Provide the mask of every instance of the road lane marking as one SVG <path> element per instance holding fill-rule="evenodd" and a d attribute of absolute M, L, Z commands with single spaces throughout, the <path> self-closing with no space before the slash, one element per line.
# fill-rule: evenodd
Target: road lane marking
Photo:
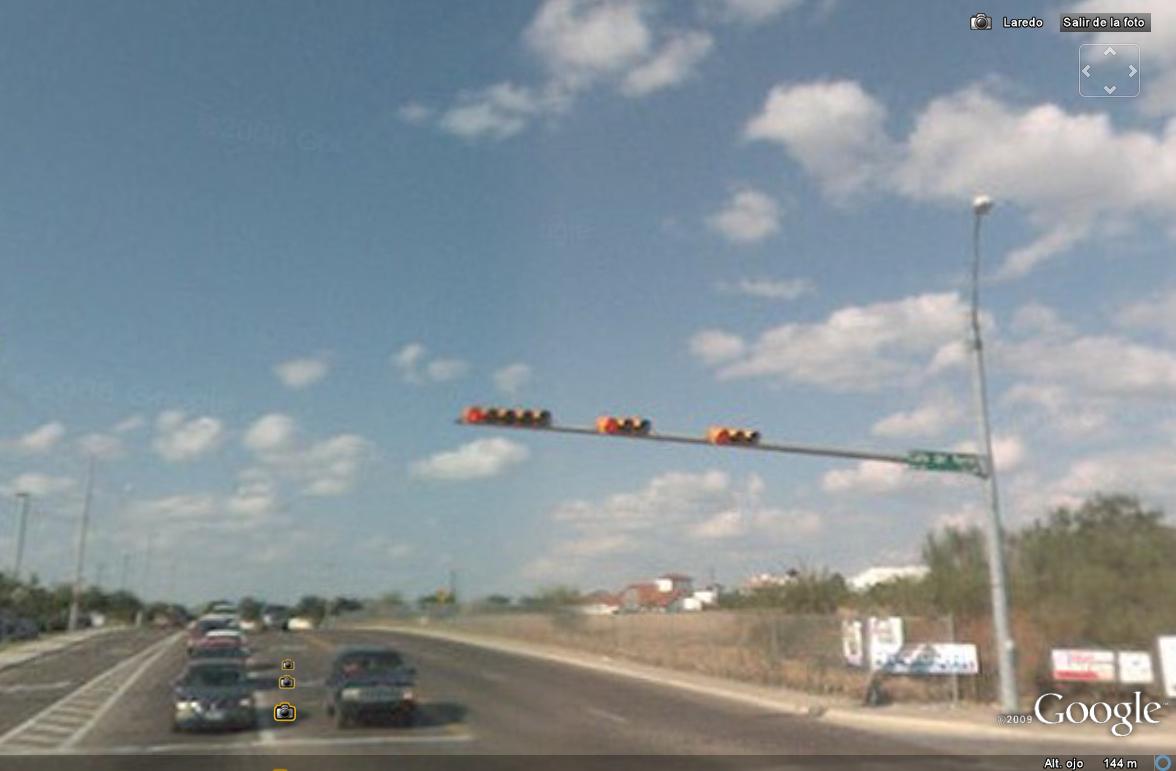
<path fill-rule="evenodd" d="M 119 662 L 100 673 L 82 685 L 78 689 L 47 706 L 23 722 L 0 736 L 0 753 L 20 752 L 29 746 L 36 747 L 43 744 L 59 746 L 79 735 L 74 732 L 87 732 L 96 712 L 116 698 L 128 687 L 126 681 L 119 685 L 120 678 L 135 665 L 149 658 L 153 661 L 166 650 L 167 646 L 179 638 L 180 632 L 153 643 L 133 657 Z"/>
<path fill-rule="evenodd" d="M 630 722 L 629 719 L 615 713 L 599 708 L 589 706 L 585 707 L 585 711 L 590 714 L 619 724 L 626 724 Z"/>
<path fill-rule="evenodd" d="M 64 747 L 72 747 L 82 740 L 113 707 L 118 701 L 153 664 L 160 659 L 172 644 L 180 638 L 181 633 L 175 633 L 149 648 L 143 655 L 144 659 L 139 665 L 98 708 L 89 720 L 64 742 Z"/>
<path fill-rule="evenodd" d="M 145 745 L 127 745 L 112 747 L 35 748 L 30 754 L 76 755 L 172 754 L 207 754 L 222 751 L 258 749 L 272 749 L 273 745 L 259 739 L 254 741 L 238 742 L 209 742 Z M 380 736 L 322 737 L 291 738 L 280 743 L 283 748 L 304 747 L 327 747 L 432 744 L 457 744 L 470 742 L 475 739 L 474 734 L 466 732 L 457 734 L 399 735 Z"/>
<path fill-rule="evenodd" d="M 73 685 L 73 681 L 67 680 L 50 683 L 16 684 L 12 685 L 0 686 L 0 694 L 10 694 L 25 693 L 65 689 Z"/>
<path fill-rule="evenodd" d="M 493 682 L 505 682 L 508 678 L 500 673 L 488 670 L 483 670 L 481 673 L 482 677 Z"/>

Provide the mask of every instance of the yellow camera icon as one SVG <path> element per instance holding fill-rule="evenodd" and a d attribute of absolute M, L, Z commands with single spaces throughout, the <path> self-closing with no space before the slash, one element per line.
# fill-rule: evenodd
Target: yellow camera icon
<path fill-rule="evenodd" d="M 294 722 L 297 715 L 296 707 L 292 704 L 288 702 L 280 702 L 274 706 L 273 715 L 276 722 Z"/>
<path fill-rule="evenodd" d="M 283 675 L 278 678 L 278 689 L 294 689 L 296 686 L 296 682 L 294 676 L 290 675 Z"/>

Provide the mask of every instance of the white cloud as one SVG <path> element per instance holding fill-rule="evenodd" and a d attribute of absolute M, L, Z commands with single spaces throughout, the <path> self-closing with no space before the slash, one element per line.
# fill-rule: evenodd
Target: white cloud
<path fill-rule="evenodd" d="M 1164 118 L 1176 112 L 1176 7 L 1169 3 L 1151 3 L 1146 8 L 1152 15 L 1152 32 L 1100 32 L 1088 38 L 1091 42 L 1140 45 L 1141 70 L 1146 79 L 1142 84 L 1140 98 L 1126 100 L 1134 106 L 1139 105 L 1146 114 Z M 1086 0 L 1064 9 L 1075 12 L 1138 12 L 1142 8 L 1133 0 Z"/>
<path fill-rule="evenodd" d="M 1176 452 L 1170 447 L 1154 447 L 1145 449 L 1123 450 L 1090 456 L 1073 462 L 1064 476 L 1053 485 L 1051 490 L 1053 503 L 1073 503 L 1094 493 L 1128 492 L 1170 506 L 1176 502 L 1176 478 L 1171 471 L 1176 465 Z"/>
<path fill-rule="evenodd" d="M 495 386 L 501 393 L 512 397 L 517 395 L 530 381 L 532 377 L 532 368 L 524 363 L 513 363 L 498 370 L 492 375 Z"/>
<path fill-rule="evenodd" d="M 746 352 L 746 343 L 738 336 L 717 330 L 705 330 L 697 333 L 690 339 L 690 349 L 692 354 L 706 365 L 712 366 L 741 357 Z"/>
<path fill-rule="evenodd" d="M 628 96 L 641 96 L 682 83 L 692 74 L 697 66 L 710 52 L 713 46 L 713 39 L 707 32 L 689 31 L 671 37 L 653 57 L 628 72 L 621 84 L 621 92 Z"/>
<path fill-rule="evenodd" d="M 297 433 L 297 425 L 291 417 L 280 413 L 269 413 L 257 419 L 246 431 L 242 441 L 247 448 L 259 452 L 267 452 L 285 449 L 290 446 Z"/>
<path fill-rule="evenodd" d="M 757 243 L 779 232 L 780 207 L 776 201 L 768 195 L 753 189 L 744 189 L 735 192 L 722 210 L 709 217 L 707 221 L 710 226 L 732 242 L 744 244 Z"/>
<path fill-rule="evenodd" d="M 992 439 L 992 449 L 998 473 L 1014 471 L 1021 467 L 1028 455 L 1027 448 L 1019 435 L 1010 435 L 995 434 Z M 970 440 L 958 443 L 952 448 L 956 451 L 961 452 L 978 453 L 978 443 Z"/>
<path fill-rule="evenodd" d="M 38 498 L 42 498 L 58 494 L 72 489 L 76 484 L 76 480 L 68 477 L 37 472 L 26 472 L 15 477 L 2 487 L 3 495 L 10 496 L 20 493 L 27 493 Z"/>
<path fill-rule="evenodd" d="M 712 329 L 694 336 L 690 349 L 705 364 L 715 367 L 719 379 L 764 377 L 844 391 L 873 389 L 882 385 L 910 383 L 922 378 L 931 356 L 963 334 L 966 309 L 957 293 L 920 295 L 862 306 L 847 306 L 832 313 L 825 321 L 817 323 L 790 323 L 764 331 L 757 340 L 748 345 L 740 338 Z"/>
<path fill-rule="evenodd" d="M 254 454 L 264 470 L 297 486 L 300 494 L 313 497 L 343 496 L 354 488 L 363 465 L 373 450 L 370 442 L 358 434 L 343 433 L 315 442 L 299 442 L 299 431 L 293 420 L 282 414 L 269 414 L 256 421 L 245 435 L 244 443 Z"/>
<path fill-rule="evenodd" d="M 400 120 L 411 125 L 419 125 L 428 122 L 433 116 L 434 110 L 418 102 L 412 101 L 404 104 L 398 109 L 397 114 Z"/>
<path fill-rule="evenodd" d="M 1020 306 L 1014 313 L 1011 328 L 1014 332 L 1027 335 L 1038 335 L 1056 338 L 1067 337 L 1071 336 L 1074 331 L 1072 327 L 1063 321 L 1055 309 L 1040 303 L 1033 302 Z"/>
<path fill-rule="evenodd" d="M 857 82 L 841 80 L 777 86 L 771 90 L 760 112 L 747 123 L 744 133 L 746 139 L 779 143 L 807 171 L 816 178 L 831 197 L 841 199 L 865 188 L 872 183 L 891 151 L 885 130 L 886 110 L 882 104 L 864 91 Z"/>
<path fill-rule="evenodd" d="M 705 7 L 717 7 L 720 17 L 728 21 L 740 23 L 752 26 L 767 23 L 802 4 L 802 0 L 705 0 Z"/>
<path fill-rule="evenodd" d="M 301 389 L 319 382 L 329 373 L 330 364 L 325 354 L 321 354 L 316 356 L 297 358 L 280 363 L 274 367 L 274 373 L 285 386 L 292 389 Z"/>
<path fill-rule="evenodd" d="M 579 86 L 601 74 L 618 72 L 634 65 L 647 55 L 653 43 L 653 35 L 645 19 L 646 10 L 641 3 L 586 0 L 545 0 L 523 35 L 527 43 L 539 56 L 556 80 Z"/>
<path fill-rule="evenodd" d="M 998 349 L 1001 360 L 1006 366 L 1039 382 L 1063 382 L 1087 394 L 1098 396 L 1171 398 L 1176 395 L 1176 354 L 1169 350 L 1145 345 L 1117 336 L 1099 335 L 1075 337 L 1067 340 L 1039 337 L 1003 345 Z"/>
<path fill-rule="evenodd" d="M 740 294 L 757 298 L 773 300 L 793 300 L 816 291 L 813 283 L 806 279 L 789 279 L 781 280 L 745 278 L 733 283 L 722 282 L 717 286 L 720 291 Z"/>
<path fill-rule="evenodd" d="M 217 447 L 224 433 L 223 425 L 220 420 L 207 416 L 200 416 L 187 421 L 185 412 L 175 410 L 160 412 L 156 420 L 156 436 L 154 442 L 155 449 L 161 456 L 170 461 L 181 461 L 193 459 Z"/>
<path fill-rule="evenodd" d="M 125 453 L 125 448 L 121 439 L 113 434 L 91 433 L 79 438 L 77 444 L 79 449 L 83 454 L 99 460 L 113 460 L 123 457 Z"/>
<path fill-rule="evenodd" d="M 912 131 L 902 140 L 890 139 L 885 130 L 886 109 L 853 80 L 780 85 L 771 90 L 762 111 L 751 119 L 744 133 L 748 139 L 777 142 L 837 201 L 856 191 L 875 188 L 897 192 L 913 200 L 939 202 L 962 207 L 980 190 L 1024 210 L 1039 232 L 1032 242 L 1008 253 L 997 276 L 1013 279 L 1091 235 L 1116 231 L 1136 217 L 1145 217 L 1166 226 L 1176 213 L 1176 122 L 1156 133 L 1114 127 L 1107 113 L 1071 113 L 1052 103 L 1022 106 L 1007 103 L 994 95 L 994 83 L 975 85 L 933 100 L 917 114 Z M 985 153 L 961 152 L 959 148 L 985 146 Z"/>
<path fill-rule="evenodd" d="M 862 461 L 852 468 L 830 470 L 823 475 L 821 482 L 822 489 L 829 493 L 873 494 L 890 493 L 903 489 L 915 483 L 915 475 L 903 465 L 879 461 Z"/>
<path fill-rule="evenodd" d="M 20 452 L 30 454 L 43 454 L 53 450 L 65 435 L 66 430 L 64 425 L 58 421 L 53 421 L 44 424 L 6 444 Z"/>
<path fill-rule="evenodd" d="M 437 358 L 427 361 L 427 349 L 421 343 L 410 343 L 402 348 L 393 358 L 393 362 L 399 371 L 404 382 L 420 385 L 429 382 L 446 382 L 458 379 L 466 375 L 470 367 L 464 360 L 453 358 Z"/>
<path fill-rule="evenodd" d="M 500 140 L 508 138 L 522 131 L 534 117 L 545 112 L 554 112 L 559 105 L 558 101 L 545 100 L 528 88 L 510 83 L 503 82 L 475 91 L 469 91 L 459 94 L 454 105 L 445 111 L 439 121 L 440 128 L 446 132 L 468 140 L 489 139 Z"/>
<path fill-rule="evenodd" d="M 225 506 L 230 512 L 247 516 L 263 516 L 276 511 L 278 494 L 276 482 L 267 470 L 259 468 L 249 468 L 239 473 L 236 489 L 225 502 Z"/>
<path fill-rule="evenodd" d="M 944 396 L 939 396 L 909 411 L 896 412 L 876 422 L 872 428 L 872 433 L 878 436 L 893 437 L 937 437 L 961 419 L 960 405 L 956 401 Z"/>
<path fill-rule="evenodd" d="M 1121 309 L 1116 316 L 1116 323 L 1125 327 L 1159 331 L 1176 340 L 1176 289 L 1170 289 L 1166 291 L 1132 303 Z"/>
<path fill-rule="evenodd" d="M 1101 431 L 1109 425 L 1108 408 L 1092 400 L 1080 399 L 1067 388 L 1058 384 L 1028 383 L 1023 382 L 1012 385 L 1002 398 L 1002 403 L 1009 405 L 1029 405 L 1042 411 L 1048 418 L 1050 427 L 1069 437 L 1087 436 Z"/>
<path fill-rule="evenodd" d="M 220 420 L 207 416 L 202 416 L 187 420 L 184 412 L 176 410 L 170 410 L 159 413 L 155 425 L 156 431 L 153 447 L 160 456 L 171 462 L 181 462 L 195 459 L 217 448 L 224 436 L 224 427 Z"/>
<path fill-rule="evenodd" d="M 524 446 L 509 440 L 498 437 L 473 441 L 450 451 L 440 452 L 426 459 L 415 462 L 410 466 L 410 473 L 416 477 L 440 480 L 461 480 L 482 479 L 498 476 L 529 458 L 529 450 Z"/>
<path fill-rule="evenodd" d="M 141 523 L 146 526 L 156 528 L 188 522 L 195 520 L 208 524 L 220 510 L 216 497 L 210 494 L 178 494 L 136 501 L 129 506 L 129 517 L 133 520 Z"/>

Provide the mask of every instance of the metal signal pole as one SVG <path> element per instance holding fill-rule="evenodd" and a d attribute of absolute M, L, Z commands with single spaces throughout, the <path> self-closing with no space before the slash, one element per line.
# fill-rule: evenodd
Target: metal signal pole
<path fill-rule="evenodd" d="M 76 562 L 71 601 L 68 620 L 68 630 L 72 632 L 77 629 L 84 578 L 83 577 L 85 552 L 88 533 L 94 476 L 94 458 L 91 454 L 88 463 L 88 472 L 77 542 Z"/>

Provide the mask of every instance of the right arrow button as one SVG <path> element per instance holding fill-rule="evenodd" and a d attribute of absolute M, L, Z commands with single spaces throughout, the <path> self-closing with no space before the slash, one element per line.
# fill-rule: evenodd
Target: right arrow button
<path fill-rule="evenodd" d="M 1138 70 L 1134 65 L 1129 65 L 1129 77 L 1133 77 L 1137 74 Z"/>

